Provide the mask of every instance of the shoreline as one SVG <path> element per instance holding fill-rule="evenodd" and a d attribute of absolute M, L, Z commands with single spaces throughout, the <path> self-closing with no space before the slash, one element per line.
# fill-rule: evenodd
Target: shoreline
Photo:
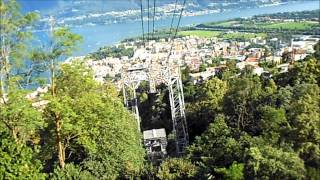
<path fill-rule="evenodd" d="M 141 22 L 136 21 L 134 22 L 130 21 L 130 22 L 104 25 L 86 26 L 78 27 L 74 28 L 70 28 L 73 32 L 78 34 L 84 37 L 84 43 L 80 46 L 80 50 L 76 51 L 72 56 L 82 56 L 97 51 L 100 47 L 114 45 L 119 43 L 125 39 L 132 38 L 136 37 L 141 35 Z M 296 2 L 291 2 L 284 5 L 280 5 L 267 7 L 247 9 L 239 9 L 232 11 L 225 11 L 221 13 L 215 13 L 206 15 L 194 16 L 190 16 L 182 18 L 181 23 L 181 27 L 188 27 L 207 22 L 214 22 L 244 17 L 251 17 L 256 15 L 267 14 L 272 14 L 280 12 L 291 12 L 309 10 L 313 10 L 320 9 L 315 5 L 319 3 L 316 1 L 298 1 Z M 171 23 L 171 18 L 155 21 L 156 30 L 160 30 L 169 28 Z M 45 32 L 35 32 L 36 36 L 39 36 L 41 40 L 46 41 Z"/>

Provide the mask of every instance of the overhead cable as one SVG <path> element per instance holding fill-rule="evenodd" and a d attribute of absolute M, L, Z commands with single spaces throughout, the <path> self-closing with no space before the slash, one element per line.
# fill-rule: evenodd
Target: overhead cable
<path fill-rule="evenodd" d="M 145 35 L 144 30 L 144 25 L 143 10 L 143 4 L 142 0 L 140 0 L 140 4 L 141 18 L 141 22 L 142 32 L 143 44 L 145 40 L 145 36 L 144 33 Z"/>

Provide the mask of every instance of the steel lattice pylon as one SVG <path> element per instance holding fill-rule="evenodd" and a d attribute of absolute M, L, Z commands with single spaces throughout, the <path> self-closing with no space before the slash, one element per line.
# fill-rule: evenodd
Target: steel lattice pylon
<path fill-rule="evenodd" d="M 181 75 L 174 77 L 171 76 L 168 84 L 170 103 L 171 111 L 173 126 L 173 132 L 175 136 L 176 144 L 176 151 L 178 155 L 179 155 L 183 154 L 185 150 L 188 145 L 189 140 L 188 135 L 186 118 L 185 113 L 185 109 L 183 92 L 183 88 L 180 76 Z"/>
<path fill-rule="evenodd" d="M 133 115 L 134 114 L 137 121 L 137 124 L 139 132 L 141 131 L 140 123 L 140 119 L 138 105 L 136 93 L 136 90 L 139 86 L 142 80 L 143 81 L 147 79 L 144 76 L 145 74 L 145 70 L 143 69 L 133 69 L 131 70 L 127 70 L 122 72 L 121 74 L 122 84 L 123 96 L 125 105 L 128 109 L 132 111 Z"/>
<path fill-rule="evenodd" d="M 184 153 L 189 141 L 185 112 L 185 108 L 183 91 L 183 87 L 180 74 L 180 69 L 179 65 L 170 65 L 168 64 L 161 67 L 160 74 L 154 75 L 154 67 L 143 68 L 123 69 L 121 79 L 122 77 L 124 102 L 127 107 L 134 113 L 138 123 L 139 129 L 140 131 L 140 120 L 138 107 L 136 94 L 136 90 L 139 86 L 141 81 L 148 81 L 150 85 L 150 91 L 151 93 L 155 92 L 156 88 L 155 89 L 156 84 L 164 83 L 168 87 L 173 128 L 173 133 L 175 138 L 176 146 L 176 151 L 177 155 L 181 155 Z"/>

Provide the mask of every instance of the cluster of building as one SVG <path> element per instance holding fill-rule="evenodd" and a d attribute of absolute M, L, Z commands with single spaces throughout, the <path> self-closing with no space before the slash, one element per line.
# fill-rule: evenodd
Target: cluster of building
<path fill-rule="evenodd" d="M 260 62 L 272 62 L 279 65 L 282 63 L 283 55 L 286 54 L 292 62 L 304 59 L 309 54 L 314 52 L 313 46 L 320 40 L 320 36 L 293 36 L 291 43 L 283 43 L 276 38 L 267 40 L 260 37 L 253 38 L 247 41 L 240 42 L 216 38 L 202 38 L 194 36 L 185 36 L 187 37 L 178 38 L 171 41 L 167 39 L 161 39 L 158 41 L 150 41 L 141 47 L 141 41 L 134 41 L 121 44 L 128 48 L 133 48 L 135 53 L 132 58 L 126 56 L 119 58 L 108 57 L 100 60 L 88 60 L 86 64 L 94 70 L 95 78 L 102 83 L 106 77 L 120 77 L 122 70 L 135 67 L 147 67 L 152 69 L 152 73 L 156 76 L 161 73 L 160 71 L 162 66 L 169 62 L 180 65 L 182 67 L 188 67 L 192 73 L 190 75 L 195 83 L 201 80 L 205 80 L 226 68 L 226 62 L 229 60 L 236 60 L 236 65 L 240 70 L 252 65 L 253 73 L 260 75 L 265 72 L 263 68 L 259 66 Z M 199 67 L 205 65 L 205 71 Z M 220 63 L 215 63 L 218 58 Z"/>

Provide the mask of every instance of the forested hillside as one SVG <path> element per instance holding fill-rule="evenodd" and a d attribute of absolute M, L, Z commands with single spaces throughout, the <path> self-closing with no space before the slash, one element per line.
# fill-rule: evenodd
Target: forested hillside
<path fill-rule="evenodd" d="M 249 66 L 240 72 L 233 61 L 227 62 L 225 71 L 203 83 L 194 85 L 189 78 L 189 71 L 187 67 L 182 71 L 188 126 L 190 137 L 190 144 L 185 155 L 177 157 L 173 153 L 171 120 L 166 89 L 162 88 L 159 94 L 148 94 L 144 92 L 145 85 L 141 86 L 138 93 L 140 104 L 143 129 L 165 127 L 169 135 L 168 156 L 158 167 L 151 164 L 147 159 L 135 118 L 123 105 L 121 95 L 111 83 L 102 84 L 95 81 L 91 70 L 86 67 L 83 61 L 59 64 L 62 59 L 69 57 L 83 39 L 66 28 L 55 28 L 50 35 L 50 42 L 39 47 L 31 45 L 32 39 L 31 27 L 39 17 L 36 13 L 21 14 L 18 5 L 15 1 L 0 0 L 0 9 L 3 16 L 0 22 L 1 37 L 0 72 L 0 179 L 170 179 L 319 179 L 320 172 L 320 41 L 314 47 L 315 53 L 291 65 L 287 73 L 276 73 L 271 77 L 253 75 Z M 34 95 L 35 87 L 43 87 L 45 81 L 50 83 L 46 90 Z M 109 48 L 105 50 L 108 55 L 114 55 Z M 117 48 L 118 54 L 123 52 Z M 132 54 L 132 51 L 123 53 Z"/>
<path fill-rule="evenodd" d="M 159 171 L 155 175 L 161 179 L 206 179 L 214 177 L 220 179 L 315 179 L 319 176 L 320 140 L 319 128 L 320 120 L 320 105 L 319 92 L 320 75 L 319 42 L 315 47 L 316 53 L 300 62 L 296 62 L 287 73 L 277 73 L 273 78 L 253 75 L 249 67 L 242 71 L 240 76 L 235 75 L 239 73 L 234 64 L 229 63 L 227 71 L 199 85 L 194 85 L 186 78 L 184 82 L 185 99 L 187 103 L 187 116 L 190 138 L 192 142 L 185 157 L 179 158 L 169 158 L 161 165 Z M 170 124 L 168 99 L 163 92 L 157 98 L 141 93 L 142 108 L 148 110 L 142 112 L 143 125 L 146 129 L 164 127 L 170 132 L 171 128 L 165 125 Z M 184 70 L 184 78 L 188 76 L 188 70 Z"/>

